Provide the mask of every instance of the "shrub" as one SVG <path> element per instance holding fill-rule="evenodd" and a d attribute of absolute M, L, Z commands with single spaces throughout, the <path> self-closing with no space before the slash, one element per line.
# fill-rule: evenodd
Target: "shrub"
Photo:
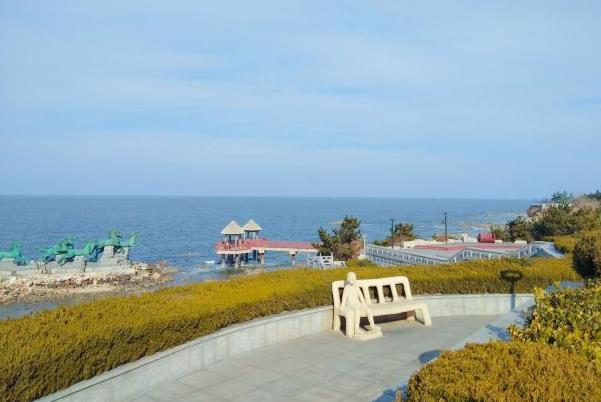
<path fill-rule="evenodd" d="M 373 267 L 371 268 L 377 267 L 377 264 L 376 264 L 371 261 L 367 259 L 351 259 L 346 262 L 346 266 L 350 268 L 361 267 L 361 268 L 366 267 Z"/>
<path fill-rule="evenodd" d="M 601 282 L 591 283 L 580 289 L 568 289 L 547 293 L 537 289 L 535 296 L 536 304 L 532 315 L 523 328 L 511 327 L 510 332 L 514 340 L 543 343 L 553 345 L 582 355 L 601 364 Z"/>
<path fill-rule="evenodd" d="M 592 232 L 586 232 L 581 235 L 575 245 L 573 256 L 574 265 L 581 275 L 587 277 L 601 277 L 601 231 L 596 231 Z"/>
<path fill-rule="evenodd" d="M 408 401 L 601 401 L 601 369 L 582 357 L 563 350 L 540 344 L 510 343 L 493 342 L 479 345 L 472 344 L 459 351 L 445 352 L 435 361 L 425 366 L 410 379 L 407 390 Z"/>
<path fill-rule="evenodd" d="M 156 292 L 127 297 L 112 297 L 74 306 L 67 306 L 26 317 L 0 322 L 0 400 L 9 401 L 30 400 L 51 393 L 120 365 L 206 335 L 233 324 L 285 311 L 296 310 L 331 304 L 331 282 L 344 278 L 349 269 L 316 270 L 297 269 L 286 271 L 280 271 L 216 282 L 208 282 L 163 289 Z M 507 293 L 510 284 L 500 279 L 501 272 L 508 269 L 521 272 L 523 277 L 516 285 L 516 292 L 531 292 L 535 286 L 545 286 L 557 281 L 573 281 L 581 279 L 565 259 L 537 259 L 526 263 L 515 260 L 476 261 L 443 266 L 383 267 L 353 267 L 359 278 L 371 278 L 402 275 L 409 276 L 414 294 L 461 293 Z"/>

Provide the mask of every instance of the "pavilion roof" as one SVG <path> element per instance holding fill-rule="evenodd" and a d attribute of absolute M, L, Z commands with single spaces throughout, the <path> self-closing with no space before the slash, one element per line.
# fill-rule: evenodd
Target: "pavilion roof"
<path fill-rule="evenodd" d="M 243 226 L 243 230 L 247 232 L 257 231 L 261 231 L 262 229 L 255 221 L 251 219 Z"/>
<path fill-rule="evenodd" d="M 221 232 L 222 235 L 240 235 L 244 234 L 244 231 L 236 221 L 231 221 Z"/>

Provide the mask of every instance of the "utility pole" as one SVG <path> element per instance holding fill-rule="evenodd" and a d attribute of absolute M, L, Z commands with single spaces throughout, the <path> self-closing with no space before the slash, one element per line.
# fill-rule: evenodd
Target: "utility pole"
<path fill-rule="evenodd" d="M 391 230 L 390 228 L 391 234 L 391 245 L 394 249 L 394 223 L 395 219 L 393 218 L 389 218 L 389 219 L 391 222 Z"/>
<path fill-rule="evenodd" d="M 445 243 L 448 244 L 448 217 L 447 212 L 444 212 L 444 218 L 441 223 L 445 224 L 444 225 L 444 235 Z"/>

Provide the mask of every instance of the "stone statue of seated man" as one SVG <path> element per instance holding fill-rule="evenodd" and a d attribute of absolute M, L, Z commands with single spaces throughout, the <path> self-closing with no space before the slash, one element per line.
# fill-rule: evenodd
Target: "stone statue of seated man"
<path fill-rule="evenodd" d="M 350 271 L 347 276 L 346 284 L 344 287 L 340 307 L 340 311 L 345 318 L 346 326 L 345 330 L 346 336 L 350 338 L 369 339 L 381 336 L 381 329 L 375 325 L 373 315 L 357 282 L 356 274 Z M 360 327 L 360 323 L 361 317 L 368 317 L 370 330 L 366 331 Z"/>

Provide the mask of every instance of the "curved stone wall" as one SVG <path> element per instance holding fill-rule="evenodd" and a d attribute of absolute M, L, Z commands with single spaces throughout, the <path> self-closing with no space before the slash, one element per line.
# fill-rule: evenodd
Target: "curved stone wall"
<path fill-rule="evenodd" d="M 148 388 L 169 380 L 175 379 L 214 363 L 243 352 L 254 350 L 311 334 L 332 330 L 332 306 L 325 306 L 318 308 L 294 312 L 288 312 L 235 325 L 176 347 L 119 367 L 41 399 L 41 401 L 123 401 L 134 395 L 138 395 Z M 427 302 L 432 317 L 471 315 L 497 315 L 510 313 L 516 306 L 525 306 L 533 304 L 533 296 L 529 294 L 483 294 L 479 295 L 449 295 L 419 296 L 414 299 Z"/>

